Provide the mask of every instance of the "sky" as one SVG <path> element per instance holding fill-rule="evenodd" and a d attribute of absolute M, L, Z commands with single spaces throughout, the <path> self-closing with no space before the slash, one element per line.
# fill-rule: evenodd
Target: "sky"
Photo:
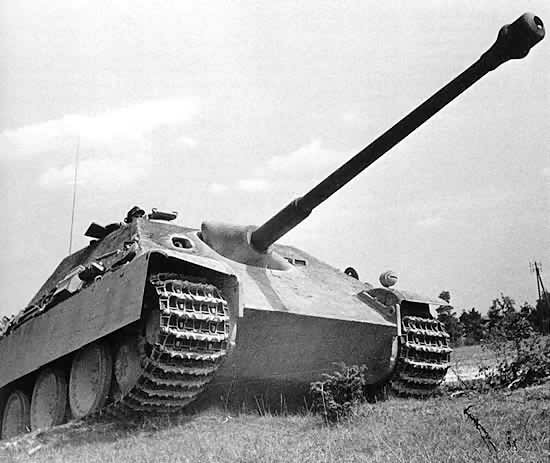
<path fill-rule="evenodd" d="M 24 0 L 0 4 L 0 206 L 4 214 L 0 224 L 0 315 L 21 311 L 68 251 L 75 154 L 80 153 L 73 251 L 88 244 L 83 234 L 92 220 L 103 224 L 121 221 L 131 206 L 179 211 L 178 223 L 199 228 L 204 219 L 259 225 L 294 198 L 303 194 L 472 63 L 494 42 L 499 28 L 529 10 L 550 24 L 549 1 L 432 1 L 404 2 L 354 1 L 204 2 L 162 1 L 153 6 L 142 1 Z M 502 292 L 520 302 L 536 302 L 536 277 L 529 272 L 529 260 L 541 262 L 546 286 L 550 286 L 550 125 L 550 40 L 547 36 L 524 60 L 510 61 L 488 75 L 315 210 L 310 217 L 280 241 L 301 248 L 339 269 L 355 266 L 362 280 L 377 284 L 379 273 L 392 268 L 399 276 L 398 287 L 434 296 L 447 289 L 458 312 L 475 307 L 483 313 Z"/>

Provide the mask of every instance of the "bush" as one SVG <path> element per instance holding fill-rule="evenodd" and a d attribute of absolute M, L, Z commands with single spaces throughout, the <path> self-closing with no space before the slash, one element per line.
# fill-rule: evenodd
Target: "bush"
<path fill-rule="evenodd" d="M 484 345 L 486 349 L 494 353 L 497 361 L 496 367 L 485 369 L 486 381 L 490 387 L 522 387 L 537 383 L 550 376 L 550 338 L 536 334 L 528 319 L 529 310 L 515 311 L 513 300 L 503 296 L 498 300 L 493 301 L 493 315 Z"/>
<path fill-rule="evenodd" d="M 499 362 L 496 367 L 485 371 L 487 383 L 494 388 L 507 387 L 512 388 L 523 387 L 542 382 L 545 379 L 550 377 L 550 337 L 545 337 L 538 335 L 534 335 L 525 339 L 514 340 L 513 348 L 506 348 L 506 343 L 502 343 L 498 346 L 492 346 L 492 350 L 496 353 Z"/>
<path fill-rule="evenodd" d="M 367 369 L 365 365 L 359 366 L 347 366 L 343 363 L 337 365 L 341 368 L 331 374 L 323 374 L 323 380 L 311 383 L 310 390 L 312 401 L 312 410 L 317 413 L 321 414 L 324 418 L 326 423 L 336 423 L 349 417 L 352 413 L 356 405 L 364 400 L 366 386 L 366 373 Z"/>

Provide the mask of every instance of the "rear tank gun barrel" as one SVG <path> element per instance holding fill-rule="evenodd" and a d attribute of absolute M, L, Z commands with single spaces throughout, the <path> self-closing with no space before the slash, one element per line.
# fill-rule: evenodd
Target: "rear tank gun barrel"
<path fill-rule="evenodd" d="M 303 196 L 294 200 L 250 234 L 250 243 L 257 252 L 266 252 L 271 245 L 305 219 L 318 206 L 384 154 L 485 75 L 506 61 L 525 57 L 531 48 L 544 38 L 545 32 L 542 19 L 530 13 L 525 13 L 512 23 L 501 28 L 495 42 L 477 61 L 380 136 Z"/>

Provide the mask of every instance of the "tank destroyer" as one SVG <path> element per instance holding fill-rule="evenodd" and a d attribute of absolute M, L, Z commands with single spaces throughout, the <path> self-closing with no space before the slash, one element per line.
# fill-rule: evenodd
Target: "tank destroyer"
<path fill-rule="evenodd" d="M 293 201 L 259 227 L 206 222 L 198 229 L 173 224 L 176 214 L 154 210 L 148 214 L 137 206 L 130 210 L 123 222 L 106 225 L 92 223 L 85 234 L 92 239 L 88 246 L 64 259 L 23 311 L 10 320 L 3 320 L 0 341 L 0 437 L 7 438 L 30 429 L 44 428 L 101 411 L 167 412 L 184 408 L 207 390 L 255 392 L 281 386 L 298 389 L 334 369 L 335 361 L 367 366 L 368 381 L 373 384 L 389 384 L 397 394 L 420 396 L 430 394 L 442 380 L 448 368 L 450 349 L 444 327 L 431 315 L 430 306 L 441 301 L 394 288 L 395 274 L 382 274 L 380 288 L 359 281 L 353 272 L 341 272 L 299 249 L 276 242 L 307 217 L 319 205 L 480 78 L 509 59 L 522 58 L 544 35 L 544 27 L 539 17 L 528 13 L 501 29 L 494 45 L 466 70 L 299 199 Z"/>

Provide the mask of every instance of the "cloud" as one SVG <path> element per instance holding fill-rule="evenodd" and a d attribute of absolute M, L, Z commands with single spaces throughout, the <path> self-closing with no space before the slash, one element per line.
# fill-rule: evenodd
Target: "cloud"
<path fill-rule="evenodd" d="M 358 114 L 352 111 L 347 111 L 342 114 L 342 120 L 347 123 L 351 123 L 355 122 L 358 118 Z"/>
<path fill-rule="evenodd" d="M 248 179 L 244 179 L 240 180 L 237 184 L 238 189 L 249 192 L 255 192 L 266 191 L 270 187 L 269 183 L 265 179 L 257 178 L 252 178 Z"/>
<path fill-rule="evenodd" d="M 0 132 L 0 160 L 23 160 L 43 157 L 51 163 L 60 158 L 66 159 L 65 165 L 51 165 L 40 175 L 39 182 L 41 186 L 51 188 L 62 187 L 72 184 L 74 169 L 73 161 L 78 144 L 80 148 L 79 184 L 97 186 L 104 188 L 117 187 L 130 184 L 145 175 L 152 162 L 152 134 L 155 129 L 165 126 L 183 126 L 195 117 L 198 111 L 196 102 L 192 100 L 172 99 L 174 100 L 152 100 L 91 115 L 70 114 L 56 119 Z M 188 148 L 196 147 L 196 141 L 190 137 L 180 136 L 179 141 Z"/>
<path fill-rule="evenodd" d="M 249 178 L 240 180 L 232 186 L 220 183 L 213 183 L 209 184 L 208 188 L 208 192 L 214 194 L 221 194 L 231 190 L 239 190 L 247 192 L 260 192 L 268 190 L 271 184 L 266 180 L 262 178 Z"/>
<path fill-rule="evenodd" d="M 440 226 L 443 222 L 443 218 L 439 216 L 433 216 L 431 217 L 426 217 L 421 219 L 416 222 L 417 225 L 423 228 L 434 228 Z"/>
<path fill-rule="evenodd" d="M 177 139 L 176 144 L 178 144 L 182 145 L 187 148 L 195 148 L 198 144 L 198 142 L 194 139 L 190 137 L 186 136 L 182 136 Z"/>
<path fill-rule="evenodd" d="M 418 199 L 409 201 L 407 208 L 410 212 L 422 217 L 447 217 L 460 211 L 485 210 L 493 210 L 500 207 L 508 201 L 512 199 L 513 194 L 509 191 L 503 191 L 492 186 L 488 186 L 473 190 L 466 191 L 459 194 L 449 194 L 439 193 L 427 198 L 423 197 Z"/>
<path fill-rule="evenodd" d="M 0 133 L 0 156 L 7 158 L 27 158 L 54 150 L 58 147 L 76 146 L 76 141 L 80 137 L 82 144 L 93 143 L 108 143 L 117 139 L 134 138 L 145 135 L 149 135 L 155 128 L 165 125 L 181 125 L 187 123 L 197 112 L 197 106 L 195 102 L 187 100 L 176 99 L 174 100 L 153 100 L 103 112 L 93 115 L 66 115 L 58 119 L 25 126 L 12 130 L 7 130 Z"/>
<path fill-rule="evenodd" d="M 119 159 L 88 159 L 79 164 L 78 173 L 78 184 L 84 186 L 92 185 L 104 189 L 113 189 L 119 187 L 123 187 L 133 183 L 138 179 L 146 175 L 148 162 L 134 163 Z M 74 165 L 67 165 L 57 168 L 49 168 L 39 177 L 39 184 L 44 187 L 49 188 L 55 188 L 65 186 L 72 186 L 74 179 Z"/>
<path fill-rule="evenodd" d="M 301 174 L 306 171 L 317 170 L 324 170 L 330 167 L 336 167 L 346 159 L 345 153 L 334 150 L 323 148 L 320 140 L 316 139 L 309 143 L 288 154 L 275 156 L 270 159 L 267 164 L 269 169 L 277 172 L 289 174 Z"/>
<path fill-rule="evenodd" d="M 209 192 L 214 194 L 218 194 L 226 192 L 229 189 L 226 185 L 218 183 L 211 183 L 208 187 Z"/>
<path fill-rule="evenodd" d="M 357 110 L 350 110 L 343 112 L 340 117 L 344 124 L 345 124 L 349 126 L 354 126 L 360 123 L 364 126 L 365 125 L 365 121 Z"/>
<path fill-rule="evenodd" d="M 542 172 L 542 174 L 543 176 L 548 178 L 549 180 L 550 178 L 550 167 L 545 167 Z"/>
<path fill-rule="evenodd" d="M 262 166 L 255 169 L 254 174 L 257 177 L 239 180 L 237 188 L 244 191 L 253 192 L 268 190 L 273 184 L 264 178 L 274 174 L 295 180 L 297 176 L 301 177 L 305 174 L 324 172 L 337 167 L 346 160 L 347 153 L 334 150 L 327 149 L 323 147 L 320 139 L 315 139 L 308 144 L 301 147 L 285 155 L 277 155 L 272 157 Z"/>

